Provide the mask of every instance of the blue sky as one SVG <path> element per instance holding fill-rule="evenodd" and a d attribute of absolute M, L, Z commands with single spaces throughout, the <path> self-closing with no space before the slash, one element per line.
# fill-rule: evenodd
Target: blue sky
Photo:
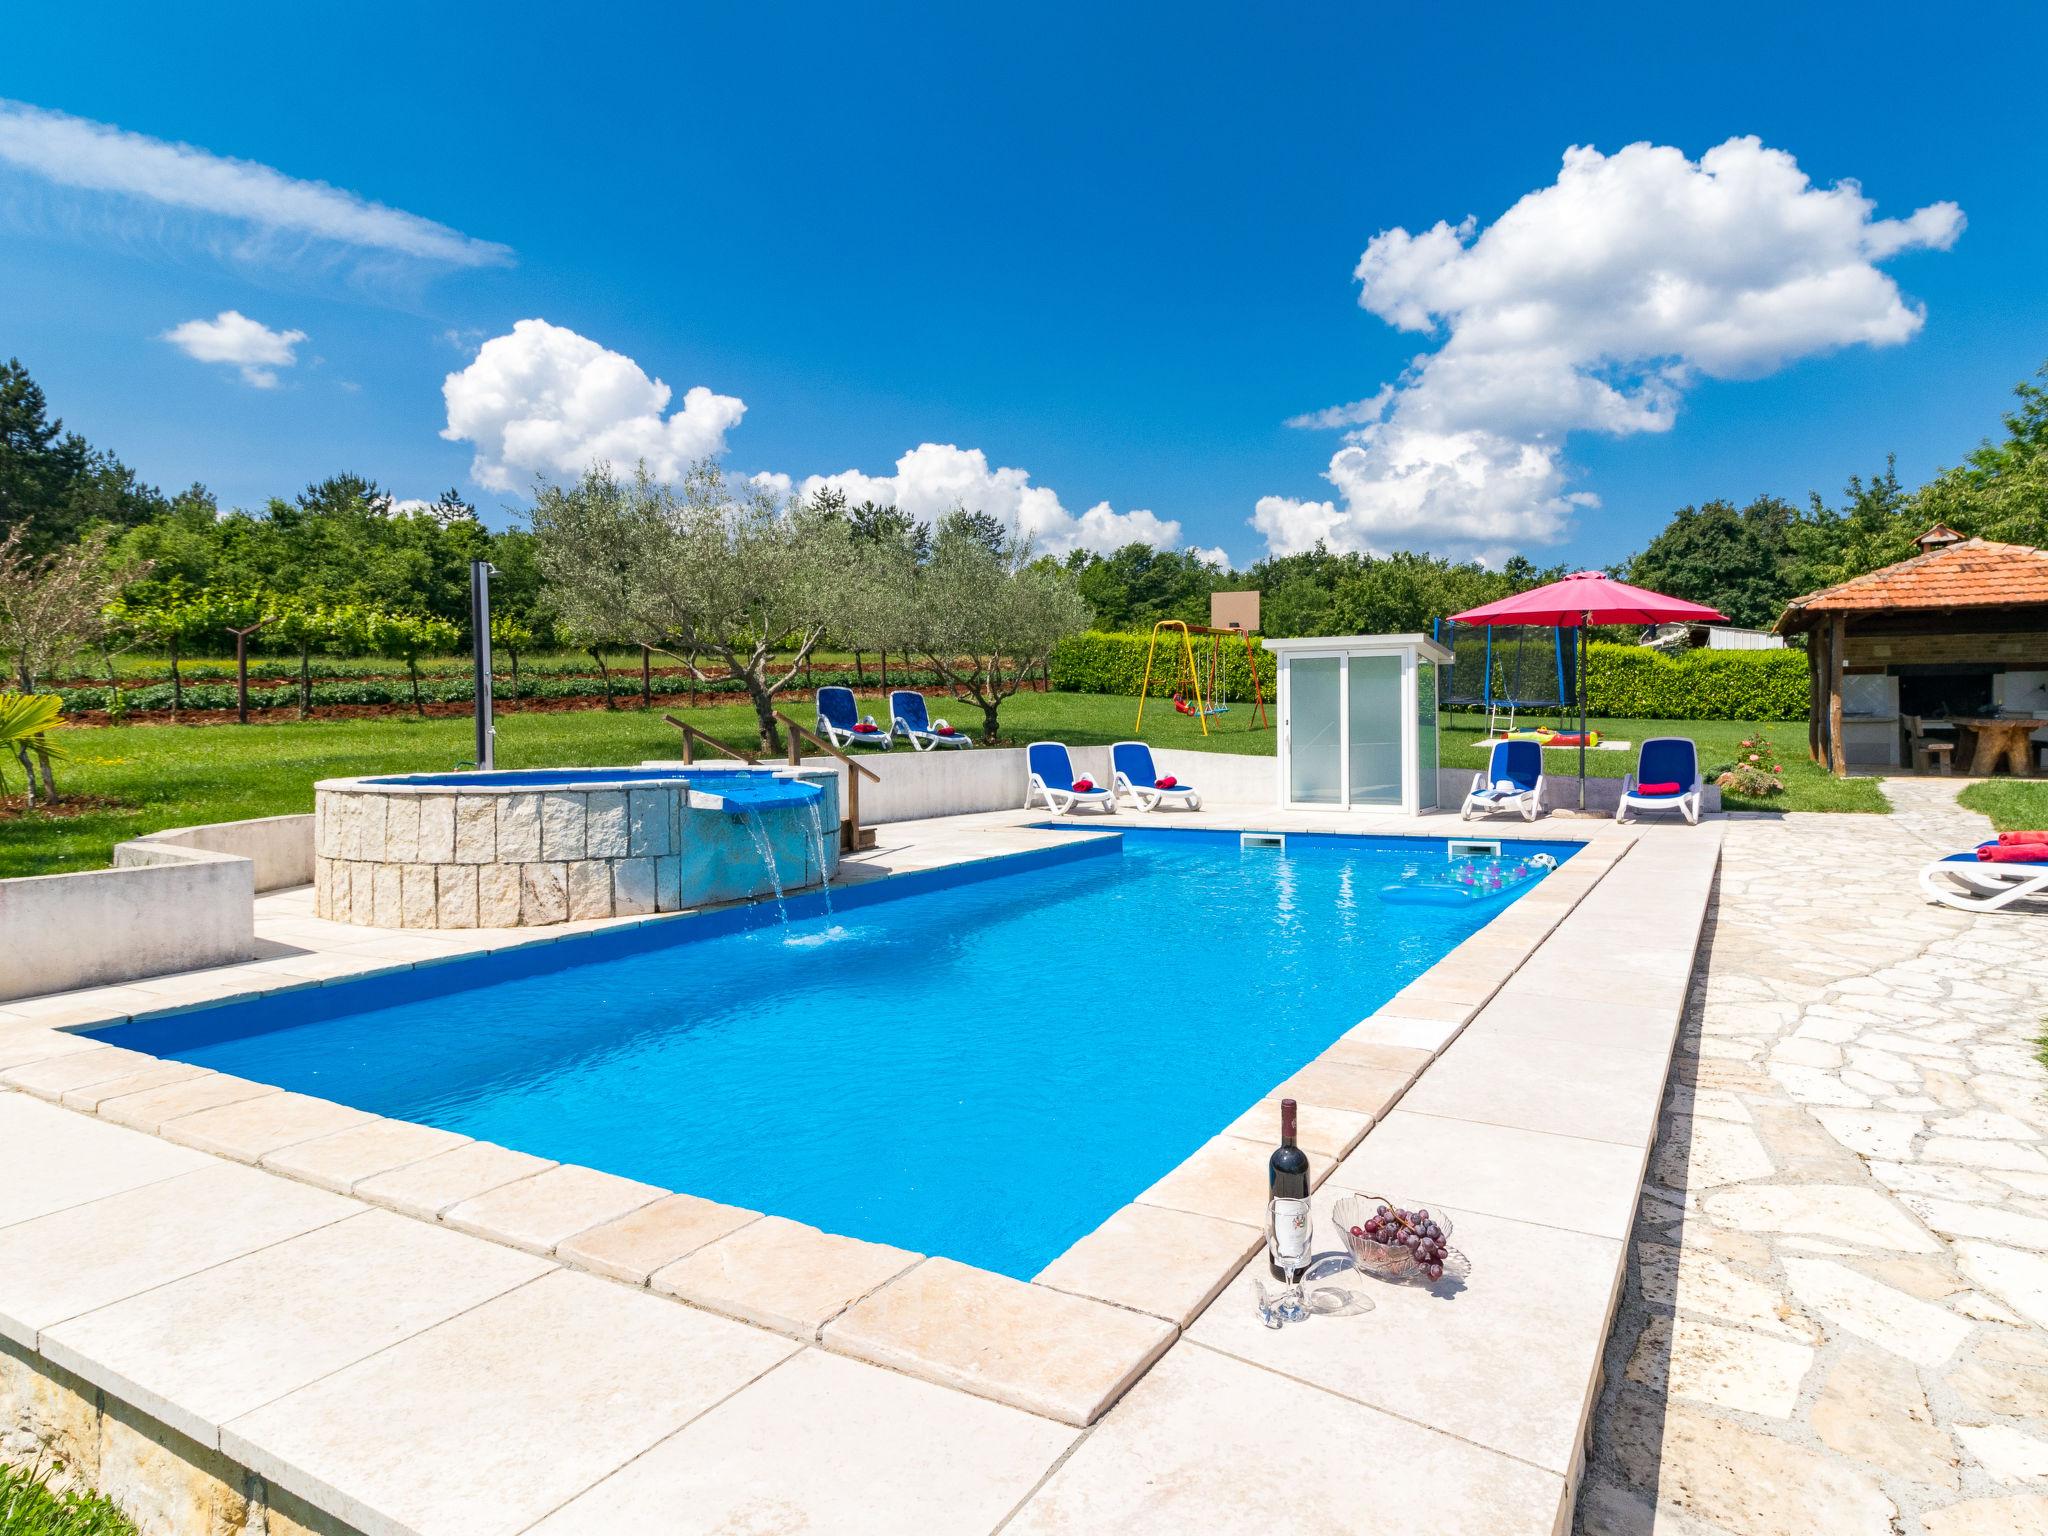
<path fill-rule="evenodd" d="M 826 475 L 921 511 L 954 494 L 986 500 L 1055 547 L 1147 533 L 1249 560 L 1324 532 L 1337 544 L 1606 563 L 1635 549 L 1684 501 L 1835 489 L 1895 451 L 1909 480 L 1955 460 L 1994 426 L 2012 385 L 2048 359 L 2047 196 L 2031 114 L 2048 12 L 1989 5 L 1964 20 L 1916 7 L 1541 8 L 1057 7 L 936 16 L 906 7 L 640 7 L 578 17 L 543 6 L 155 7 L 76 4 L 11 18 L 0 96 L 27 109 L 0 123 L 0 351 L 21 356 L 67 421 L 167 488 L 201 478 L 229 504 L 250 504 L 347 467 L 414 498 L 457 484 L 492 513 L 595 444 L 721 449 L 735 474 Z M 1384 317 L 1361 307 L 1355 268 L 1375 236 L 1472 216 L 1472 231 L 1417 242 L 1366 285 Z M 129 190 L 83 188 L 70 118 L 133 135 L 100 144 Z M 685 423 L 648 410 L 625 360 L 673 389 L 712 392 Z M 1613 326 L 1607 298 L 1640 282 L 1683 312 Z M 232 310 L 263 333 L 215 330 L 211 362 L 163 338 Z M 1398 389 L 1337 429 L 1288 427 L 1287 421 Z M 229 208 L 213 156 L 268 166 Z M 1561 186 L 1562 157 L 1576 144 L 1608 157 Z M 202 151 L 162 178 L 149 140 Z M 457 441 L 443 379 L 470 368 Z M 1495 221 L 1545 189 L 1514 238 Z M 1833 187 L 1848 180 L 1875 206 L 1851 216 Z M 1761 141 L 1706 168 L 1702 156 L 1743 135 Z"/>

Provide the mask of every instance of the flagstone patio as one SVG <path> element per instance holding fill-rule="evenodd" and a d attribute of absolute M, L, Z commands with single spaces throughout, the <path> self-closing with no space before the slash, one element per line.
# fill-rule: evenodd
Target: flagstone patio
<path fill-rule="evenodd" d="M 1581 1536 L 1794 1536 L 1987 1536 L 2048 1531 L 2048 1081 L 2035 1044 L 2048 1028 L 2048 913 L 2039 906 L 1974 916 L 1928 904 L 1912 881 L 1923 862 L 1982 840 L 1990 824 L 1956 805 L 1954 780 L 1889 779 L 1895 815 L 1730 819 L 1715 907 L 1700 954 L 1642 1205 L 1576 1520 Z"/>

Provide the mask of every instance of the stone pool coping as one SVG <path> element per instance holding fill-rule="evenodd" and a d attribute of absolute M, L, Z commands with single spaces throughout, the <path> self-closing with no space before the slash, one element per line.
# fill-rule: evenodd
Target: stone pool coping
<path fill-rule="evenodd" d="M 1627 989 L 1630 1005 L 1668 1016 L 1669 1030 L 1646 1026 L 1641 1045 L 1662 1047 L 1621 1094 L 1612 1083 L 1596 1097 L 1642 1099 L 1642 1114 L 1594 1134 L 1582 1123 L 1598 1102 L 1573 1108 L 1569 1127 L 1518 1125 L 1531 1106 L 1498 1103 L 1471 1116 L 1492 1131 L 1571 1143 L 1580 1160 L 1618 1135 L 1635 1167 L 1629 1180 L 1604 1167 L 1600 1194 L 1530 1229 L 1576 1231 L 1595 1204 L 1610 1272 L 1598 1318 L 1575 1331 L 1581 1391 L 1567 1433 L 1551 1411 L 1540 1426 L 1542 1446 L 1495 1445 L 1469 1428 L 1435 1423 L 1429 1403 L 1375 1406 L 1544 1470 L 1567 1508 L 1626 1231 L 1705 905 L 1706 878 L 1673 905 L 1658 965 L 1630 967 L 1614 932 L 1658 919 L 1655 890 L 1628 899 L 1587 931 L 1594 952 L 1576 961 L 1542 953 L 1545 943 L 1642 841 L 1642 832 L 1592 822 L 1458 830 L 1503 840 L 1591 838 L 1573 858 L 1027 1284 L 37 1028 L 0 1025 L 0 1082 L 167 1139 L 695 1305 L 811 1345 L 1080 1427 L 1094 1422 L 1184 1334 L 1198 1341 L 1204 1314 L 1262 1242 L 1263 1170 L 1274 1100 L 1285 1091 L 1303 1102 L 1303 1138 L 1319 1177 L 1319 1215 L 1327 1222 L 1328 1190 L 1356 1186 L 1377 1143 L 1359 1146 L 1376 1126 L 1398 1127 L 1397 1143 L 1463 1118 L 1456 1111 L 1467 1057 L 1477 1057 L 1484 1078 L 1489 1029 L 1468 1040 L 1501 990 L 1526 971 L 1530 997 L 1567 995 L 1592 975 Z M 895 842 L 872 862 L 899 868 L 987 856 L 989 844 L 1044 846 L 1074 834 L 1032 829 L 1043 813 L 951 819 Z M 1397 825 L 1223 808 L 1173 824 L 1458 836 L 1447 817 Z M 1517 1054 L 1585 1057 L 1587 1044 L 1515 1033 L 1515 1007 L 1498 1026 Z M 1456 1211 L 1484 1210 L 1482 1188 L 1455 1200 L 1432 1183 L 1443 1157 L 1430 1159 L 1404 1176 Z M 1718 846 L 1718 830 L 1656 837 L 1695 865 Z M 318 1504 L 323 1494 L 278 1462 L 266 1474 Z M 1570 1027 L 1591 1031 L 1617 1026 L 1579 1005 Z M 562 929 L 504 937 L 506 948 L 563 937 Z M 65 1017 L 67 1027 L 113 1020 L 103 999 L 95 1019 Z M 83 1355 L 58 1363 L 94 1379 Z M 1458 1046 L 1446 1081 L 1434 1066 Z M 1215 1349 L 1238 1349 L 1220 1324 Z"/>

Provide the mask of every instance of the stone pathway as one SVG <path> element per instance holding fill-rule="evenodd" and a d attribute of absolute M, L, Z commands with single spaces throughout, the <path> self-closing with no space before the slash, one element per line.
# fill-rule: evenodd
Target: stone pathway
<path fill-rule="evenodd" d="M 1580 1536 L 1782 1536 L 1823 1531 L 1832 1536 L 2048 1536 L 2048 1080 L 2034 1043 L 2048 1028 L 2048 913 L 2038 903 L 1996 914 L 1966 915 L 1927 903 L 1913 878 L 1924 861 L 1983 839 L 1989 822 L 1956 806 L 1954 781 L 1889 780 L 1896 815 L 1733 818 L 1642 1202 L 1575 1521 Z"/>

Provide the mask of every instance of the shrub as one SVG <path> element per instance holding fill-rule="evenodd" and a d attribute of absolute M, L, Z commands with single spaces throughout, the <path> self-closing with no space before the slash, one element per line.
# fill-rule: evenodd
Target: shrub
<path fill-rule="evenodd" d="M 1717 785 L 1746 798 L 1761 799 L 1783 791 L 1782 758 L 1776 746 L 1765 733 L 1757 732 L 1738 743 L 1736 762 L 1714 780 Z"/>
<path fill-rule="evenodd" d="M 1690 651 L 1672 655 L 1641 646 L 1597 642 L 1589 648 L 1588 705 L 1590 715 L 1607 718 L 1776 721 L 1804 719 L 1808 709 L 1806 653 L 1793 649 L 1765 651 Z M 1052 685 L 1056 690 L 1136 696 L 1144 671 L 1149 635 L 1091 632 L 1063 641 L 1051 660 Z M 1224 673 L 1229 698 L 1250 698 L 1250 678 L 1241 641 L 1225 641 Z M 1150 696 L 1171 696 L 1177 673 L 1174 659 L 1163 638 L 1154 662 Z M 1257 649 L 1256 658 L 1267 699 L 1275 695 L 1274 654 Z M 1195 647 L 1204 689 L 1208 687 L 1208 645 Z"/>

